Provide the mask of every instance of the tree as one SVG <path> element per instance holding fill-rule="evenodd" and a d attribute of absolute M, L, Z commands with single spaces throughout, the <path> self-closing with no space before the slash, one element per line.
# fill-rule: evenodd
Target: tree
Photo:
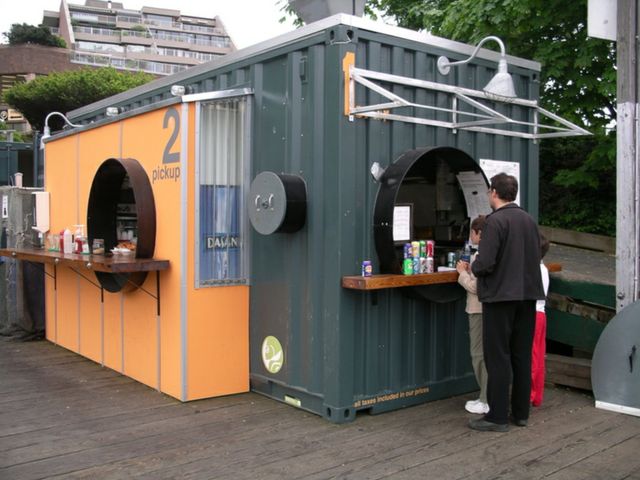
<path fill-rule="evenodd" d="M 5 132 L 11 130 L 10 126 L 5 123 L 0 121 L 0 141 L 5 141 L 8 136 Z M 15 142 L 24 143 L 28 141 L 27 136 L 19 132 L 13 132 L 13 141 Z"/>
<path fill-rule="evenodd" d="M 86 69 L 56 73 L 40 77 L 30 82 L 16 84 L 4 94 L 5 101 L 10 105 L 20 111 L 35 129 L 42 130 L 46 115 L 53 111 L 67 112 L 146 83 L 153 79 L 152 75 L 139 72 L 134 73 L 120 72 L 112 68 L 101 68 L 97 69 Z M 52 118 L 49 126 L 54 130 L 62 127 L 61 121 L 56 118 Z"/>
<path fill-rule="evenodd" d="M 60 37 L 52 34 L 48 28 L 44 26 L 33 26 L 25 23 L 21 24 L 12 24 L 10 31 L 2 34 L 8 39 L 10 45 L 27 44 L 36 44 L 55 47 L 66 48 L 66 42 Z"/>
<path fill-rule="evenodd" d="M 615 132 L 604 136 L 563 138 L 542 141 L 540 147 L 540 222 L 548 226 L 606 235 L 615 236 L 616 226 L 616 215 Z"/>
<path fill-rule="evenodd" d="M 560 0 L 371 0 L 369 1 L 386 14 L 394 17 L 400 25 L 414 29 L 426 29 L 434 34 L 455 40 L 474 44 L 487 35 L 497 35 L 504 41 L 510 54 L 536 60 L 543 64 L 541 75 L 541 94 L 543 106 L 589 128 L 605 126 L 615 119 L 616 102 L 615 43 L 587 37 L 587 0 L 572 2 Z M 485 48 L 492 48 L 492 43 L 486 43 Z"/>
<path fill-rule="evenodd" d="M 609 131 L 616 118 L 616 96 L 615 43 L 587 37 L 587 0 L 568 2 L 561 0 L 368 0 L 368 5 L 397 21 L 400 26 L 417 30 L 425 29 L 436 35 L 473 44 L 488 35 L 496 35 L 504 40 L 509 54 L 536 60 L 542 64 L 540 83 L 541 106 L 591 131 L 595 138 L 542 140 L 540 159 L 542 169 L 540 187 L 541 192 L 540 217 L 542 223 L 595 233 L 615 235 L 615 175 L 615 132 Z M 550 191 L 572 202 L 553 202 Z M 490 42 L 484 45 L 490 49 L 494 45 Z"/>

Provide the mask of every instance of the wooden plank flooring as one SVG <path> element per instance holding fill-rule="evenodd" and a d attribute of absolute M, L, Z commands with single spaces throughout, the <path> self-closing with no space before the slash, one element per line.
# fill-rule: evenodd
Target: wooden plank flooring
<path fill-rule="evenodd" d="M 575 390 L 547 387 L 544 404 L 533 411 L 528 428 L 512 427 L 508 434 L 473 432 L 465 425 L 472 416 L 465 413 L 462 406 L 472 395 L 462 396 L 375 416 L 361 415 L 351 424 L 334 425 L 316 416 L 251 393 L 183 404 L 84 358 L 45 341 L 20 343 L 0 339 L 0 479 L 21 480 L 48 478 L 67 479 L 311 479 L 540 479 L 562 480 L 573 479 L 640 480 L 640 419 L 595 409 L 591 395 Z"/>
<path fill-rule="evenodd" d="M 574 281 L 582 281 L 607 285 L 615 285 L 615 255 L 562 245 L 552 244 L 547 255 L 545 256 L 544 263 L 559 263 L 562 267 L 562 271 L 554 274 L 567 280 Z"/>

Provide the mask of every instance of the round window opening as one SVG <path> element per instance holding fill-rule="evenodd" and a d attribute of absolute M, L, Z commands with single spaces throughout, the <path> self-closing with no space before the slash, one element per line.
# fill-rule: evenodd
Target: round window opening
<path fill-rule="evenodd" d="M 490 213 L 490 208 L 486 193 L 488 183 L 478 163 L 466 153 L 458 149 L 449 147 L 433 147 L 407 151 L 388 167 L 381 178 L 374 211 L 374 239 L 382 273 L 401 274 L 404 255 L 404 244 L 416 240 L 435 240 L 434 267 L 447 265 L 447 253 L 461 249 L 469 237 L 470 218 L 467 209 L 467 200 L 472 201 L 474 206 L 480 208 L 483 213 Z M 402 233 L 397 227 L 394 236 L 394 213 L 399 205 L 409 214 Z M 481 187 L 463 190 L 458 175 L 474 178 Z"/>
<path fill-rule="evenodd" d="M 156 225 L 155 203 L 149 178 L 140 163 L 134 159 L 111 159 L 102 162 L 94 177 L 90 192 L 87 213 L 88 244 L 92 245 L 94 239 L 104 239 L 105 255 L 110 255 L 113 248 L 132 250 L 132 254 L 136 259 L 153 257 L 155 247 Z M 129 291 L 141 286 L 145 280 L 147 272 L 117 273 L 95 272 L 98 280 L 103 288 L 110 292 Z"/>

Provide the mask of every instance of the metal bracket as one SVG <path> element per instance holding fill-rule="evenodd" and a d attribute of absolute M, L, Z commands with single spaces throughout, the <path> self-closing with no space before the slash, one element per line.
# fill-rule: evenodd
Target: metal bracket
<path fill-rule="evenodd" d="M 156 295 L 154 295 L 140 285 L 130 281 L 128 278 L 127 282 L 135 286 L 135 287 L 154 299 L 156 300 L 157 316 L 160 316 L 160 277 L 159 279 L 160 271 L 156 269 Z"/>
<path fill-rule="evenodd" d="M 537 140 L 545 138 L 592 135 L 588 131 L 540 107 L 537 101 L 515 98 L 496 97 L 482 91 L 357 68 L 355 67 L 353 58 L 345 59 L 344 67 L 345 75 L 345 86 L 348 90 L 345 94 L 345 114 L 351 121 L 354 117 L 392 120 L 451 129 L 456 133 L 458 129 L 463 130 Z M 392 92 L 377 82 L 437 92 L 447 94 L 451 102 L 451 108 L 414 102 Z M 359 106 L 355 104 L 356 83 L 389 100 L 389 102 Z M 524 117 L 534 118 L 530 122 L 514 118 L 495 109 L 498 105 L 517 105 L 533 112 Z M 392 114 L 390 110 L 407 107 L 431 113 L 424 116 Z M 450 116 L 450 120 L 436 120 L 435 113 L 444 113 Z M 540 123 L 541 116 L 556 123 L 552 125 Z M 468 109 L 460 110 L 460 105 L 466 105 Z M 520 129 L 510 129 L 518 125 Z"/>
<path fill-rule="evenodd" d="M 132 282 L 128 279 L 126 281 L 152 298 L 156 300 L 157 317 L 160 315 L 160 271 L 156 269 L 156 295 L 155 295 L 136 283 Z M 104 290 L 101 285 L 93 281 L 74 268 L 68 266 L 67 268 L 97 288 L 101 290 L 101 303 L 104 303 Z M 54 279 L 54 289 L 57 289 L 57 273 L 54 264 L 54 274 L 53 276 L 49 274 L 44 269 L 44 273 L 48 275 Z M 86 267 L 90 269 L 90 264 Z"/>

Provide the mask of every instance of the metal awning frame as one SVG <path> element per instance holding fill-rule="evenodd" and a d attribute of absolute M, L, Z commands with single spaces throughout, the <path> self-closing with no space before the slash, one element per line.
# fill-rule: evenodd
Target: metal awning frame
<path fill-rule="evenodd" d="M 482 91 L 357 68 L 352 64 L 348 66 L 347 91 L 348 104 L 345 112 L 351 121 L 358 117 L 400 121 L 404 122 L 448 128 L 456 133 L 458 129 L 463 130 L 537 140 L 548 138 L 591 135 L 588 131 L 558 116 L 539 106 L 537 101 L 531 100 L 496 97 Z M 445 93 L 451 95 L 451 108 L 438 107 L 414 102 L 401 97 L 382 86 L 375 81 Z M 473 98 L 497 103 L 522 106 L 533 110 L 533 122 L 514 119 Z M 445 121 L 391 113 L 394 108 L 411 107 L 424 110 L 449 113 L 451 120 Z M 355 101 L 356 83 L 386 98 L 389 102 L 360 106 L 356 106 Z M 510 125 L 522 125 L 527 127 L 529 131 L 518 131 L 502 128 Z M 471 106 L 475 111 L 463 111 L 457 107 L 462 103 Z M 557 122 L 560 126 L 541 123 L 544 118 Z"/>

